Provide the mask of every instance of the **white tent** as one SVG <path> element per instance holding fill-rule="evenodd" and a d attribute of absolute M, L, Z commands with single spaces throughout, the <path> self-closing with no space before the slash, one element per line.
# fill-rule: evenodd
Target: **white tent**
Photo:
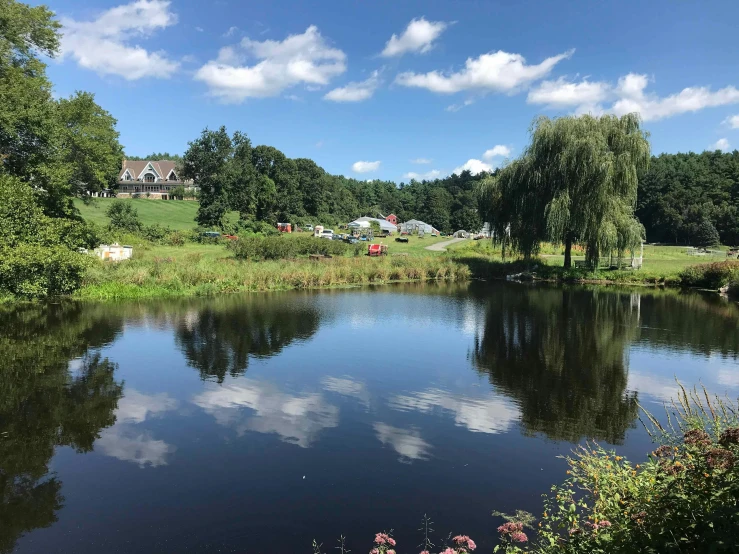
<path fill-rule="evenodd" d="M 397 227 L 391 223 L 383 219 L 367 217 L 361 217 L 353 221 L 348 224 L 348 228 L 356 228 L 369 229 L 372 221 L 377 222 L 380 226 L 381 230 L 384 232 L 394 233 L 397 232 Z"/>

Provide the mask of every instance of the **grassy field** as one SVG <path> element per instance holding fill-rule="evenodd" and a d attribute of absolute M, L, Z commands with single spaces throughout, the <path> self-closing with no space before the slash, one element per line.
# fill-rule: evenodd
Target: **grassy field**
<path fill-rule="evenodd" d="M 173 201 L 142 199 L 122 199 L 123 202 L 131 203 L 137 209 L 141 222 L 145 225 L 159 224 L 178 230 L 188 230 L 196 227 L 195 218 L 198 207 L 198 203 L 194 201 Z M 116 199 L 110 198 L 95 198 L 91 204 L 85 204 L 80 200 L 75 200 L 75 205 L 84 219 L 102 226 L 109 224 L 109 220 L 105 213 L 108 208 Z"/>

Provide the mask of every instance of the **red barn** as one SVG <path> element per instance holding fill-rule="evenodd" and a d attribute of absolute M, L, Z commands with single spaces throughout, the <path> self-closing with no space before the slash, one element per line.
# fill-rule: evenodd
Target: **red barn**
<path fill-rule="evenodd" d="M 397 216 L 394 214 L 389 214 L 385 219 L 389 222 L 394 225 L 397 225 Z"/>

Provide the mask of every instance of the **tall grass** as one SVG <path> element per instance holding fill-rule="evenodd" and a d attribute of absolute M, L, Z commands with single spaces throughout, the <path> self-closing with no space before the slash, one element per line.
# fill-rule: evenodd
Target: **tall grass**
<path fill-rule="evenodd" d="M 449 281 L 461 281 L 470 278 L 468 266 L 440 256 L 392 258 L 344 257 L 315 261 L 305 259 L 250 262 L 227 258 L 215 260 L 202 258 L 196 253 L 181 258 L 134 259 L 118 263 L 96 263 L 86 274 L 82 287 L 75 295 L 81 299 L 112 299 L 204 295 L 250 291 L 261 291 L 345 286 L 410 281 L 440 280 Z"/>

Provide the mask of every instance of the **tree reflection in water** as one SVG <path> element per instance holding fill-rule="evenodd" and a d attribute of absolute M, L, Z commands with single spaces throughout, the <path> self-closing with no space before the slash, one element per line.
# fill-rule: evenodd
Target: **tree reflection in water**
<path fill-rule="evenodd" d="M 73 304 L 43 306 L 36 305 L 0 309 L 0 447 L 0 552 L 10 552 L 21 535 L 34 529 L 49 526 L 56 520 L 56 512 L 62 507 L 61 483 L 49 470 L 48 466 L 57 446 L 69 446 L 80 452 L 90 452 L 101 430 L 115 423 L 114 413 L 122 393 L 122 384 L 114 379 L 116 365 L 98 354 L 88 353 L 88 348 L 112 341 L 122 327 L 121 318 L 110 316 L 111 310 L 98 310 Z"/>
<path fill-rule="evenodd" d="M 190 365 L 198 370 L 202 380 L 214 380 L 221 384 L 227 375 L 234 377 L 244 374 L 248 367 L 250 357 L 267 357 L 275 355 L 292 342 L 309 338 L 316 332 L 319 326 L 320 314 L 310 302 L 303 303 L 296 294 L 284 295 L 256 295 L 244 297 L 215 299 L 179 320 L 176 331 L 176 339 Z"/>
<path fill-rule="evenodd" d="M 486 298 L 487 306 L 483 333 L 476 337 L 473 359 L 478 371 L 487 374 L 491 383 L 517 400 L 521 408 L 523 429 L 530 433 L 543 433 L 551 439 L 576 442 L 583 438 L 593 438 L 619 445 L 623 440 L 627 429 L 634 424 L 637 414 L 636 394 L 627 392 L 627 346 L 638 336 L 639 295 L 577 289 L 510 286 L 504 292 Z"/>

